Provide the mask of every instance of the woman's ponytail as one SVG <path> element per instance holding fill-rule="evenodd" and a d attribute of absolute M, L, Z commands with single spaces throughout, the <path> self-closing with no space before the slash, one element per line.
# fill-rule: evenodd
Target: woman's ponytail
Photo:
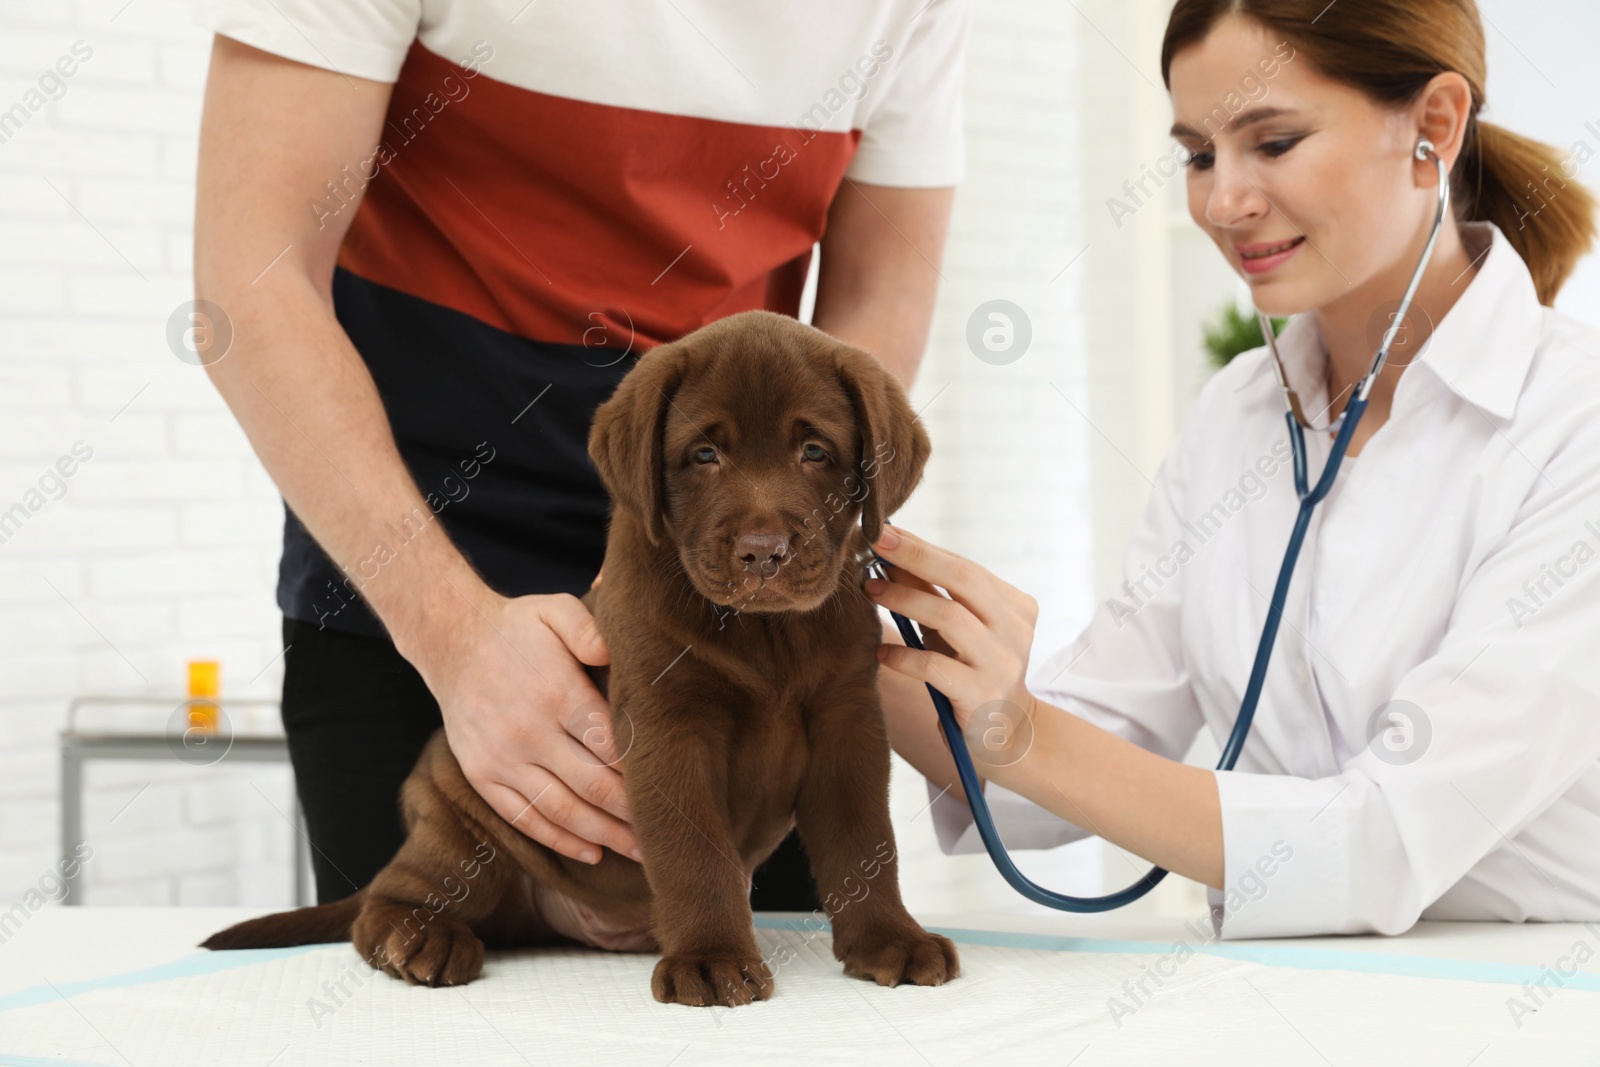
<path fill-rule="evenodd" d="M 1453 194 L 1458 197 L 1457 218 L 1463 221 L 1488 220 L 1499 228 L 1527 265 L 1542 304 L 1549 305 L 1596 237 L 1596 197 L 1567 171 L 1576 169 L 1552 147 L 1474 117 L 1453 177 Z"/>

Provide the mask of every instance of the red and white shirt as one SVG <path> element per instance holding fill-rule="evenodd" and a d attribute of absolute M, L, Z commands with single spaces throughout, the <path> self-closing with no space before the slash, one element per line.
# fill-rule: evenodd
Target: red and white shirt
<path fill-rule="evenodd" d="M 203 21 L 220 34 L 303 63 L 394 84 L 394 97 L 373 167 L 385 176 L 368 191 L 338 263 L 369 280 L 451 307 L 521 337 L 576 345 L 603 320 L 614 335 L 660 344 L 734 311 L 760 307 L 795 314 L 812 250 L 842 179 L 893 186 L 949 186 L 963 177 L 962 54 L 969 19 L 965 0 L 817 0 L 753 5 L 722 0 L 672 0 L 662 4 L 601 0 L 577 4 L 477 0 L 207 0 Z"/>
<path fill-rule="evenodd" d="M 600 564 L 608 502 L 585 449 L 591 415 L 643 351 L 729 314 L 757 307 L 797 315 L 813 249 L 845 181 L 908 187 L 954 186 L 963 172 L 962 75 L 969 14 L 965 0 L 817 0 L 757 5 L 714 0 L 566 4 L 495 0 L 200 0 L 200 21 L 220 34 L 289 59 L 394 86 L 380 144 L 308 196 L 307 210 L 322 224 L 354 209 L 333 277 L 334 311 L 373 374 L 406 465 L 456 543 L 495 589 L 507 595 L 584 591 Z M 338 570 L 288 509 L 277 600 L 287 615 L 374 637 L 384 632 L 357 594 L 367 575 Z"/>

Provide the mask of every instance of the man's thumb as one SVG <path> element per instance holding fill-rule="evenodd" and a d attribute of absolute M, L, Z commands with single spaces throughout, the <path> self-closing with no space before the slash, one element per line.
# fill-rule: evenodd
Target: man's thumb
<path fill-rule="evenodd" d="M 609 665 L 609 650 L 594 618 L 587 608 L 576 597 L 562 597 L 551 602 L 544 614 L 545 622 L 579 661 L 590 666 Z"/>

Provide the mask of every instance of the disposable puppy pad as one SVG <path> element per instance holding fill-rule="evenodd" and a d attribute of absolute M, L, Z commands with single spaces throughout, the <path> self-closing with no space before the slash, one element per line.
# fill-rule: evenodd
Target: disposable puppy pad
<path fill-rule="evenodd" d="M 104 940 L 94 959 L 45 951 L 39 941 L 0 949 L 0 1064 L 153 1065 L 473 1064 L 805 1065 L 1014 1063 L 1087 1065 L 1140 1062 L 1326 1064 L 1592 1062 L 1600 1043 L 1600 978 L 1585 970 L 1531 1002 L 1522 986 L 1543 976 L 1544 968 L 1381 953 L 1224 944 L 1111 941 L 932 927 L 959 943 L 961 976 L 943 987 L 884 987 L 842 975 L 825 923 L 762 915 L 756 937 L 778 983 L 772 999 L 732 1009 L 659 1005 L 649 994 L 655 955 L 570 949 L 488 953 L 483 978 L 461 988 L 412 987 L 368 968 L 348 944 L 227 952 L 173 953 L 174 927 L 161 942 L 165 953 L 132 966 L 147 930 Z"/>

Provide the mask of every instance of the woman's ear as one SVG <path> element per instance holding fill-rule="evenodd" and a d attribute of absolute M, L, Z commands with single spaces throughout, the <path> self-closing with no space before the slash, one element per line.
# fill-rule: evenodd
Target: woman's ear
<path fill-rule="evenodd" d="M 903 505 L 920 480 L 932 449 L 930 440 L 898 380 L 871 354 L 851 346 L 836 342 L 836 372 L 851 401 L 861 442 L 855 473 L 864 483 L 866 493 L 862 506 L 862 528 L 870 543 L 878 541 L 885 521 Z"/>
<path fill-rule="evenodd" d="M 1466 147 L 1465 140 L 1473 110 L 1472 90 L 1466 79 L 1455 71 L 1446 71 L 1436 75 L 1424 86 L 1416 101 L 1416 132 L 1411 141 L 1413 148 L 1418 137 L 1424 137 L 1431 142 L 1440 159 L 1451 169 Z M 1430 160 L 1422 160 L 1417 163 L 1420 186 L 1428 188 L 1436 186 L 1436 168 Z"/>
<path fill-rule="evenodd" d="M 685 349 L 678 343 L 660 345 L 644 353 L 609 398 L 597 408 L 588 441 L 588 451 L 616 510 L 625 509 L 641 519 L 651 545 L 657 545 L 667 538 L 662 485 L 663 465 L 663 439 L 667 409 L 685 374 Z"/>

